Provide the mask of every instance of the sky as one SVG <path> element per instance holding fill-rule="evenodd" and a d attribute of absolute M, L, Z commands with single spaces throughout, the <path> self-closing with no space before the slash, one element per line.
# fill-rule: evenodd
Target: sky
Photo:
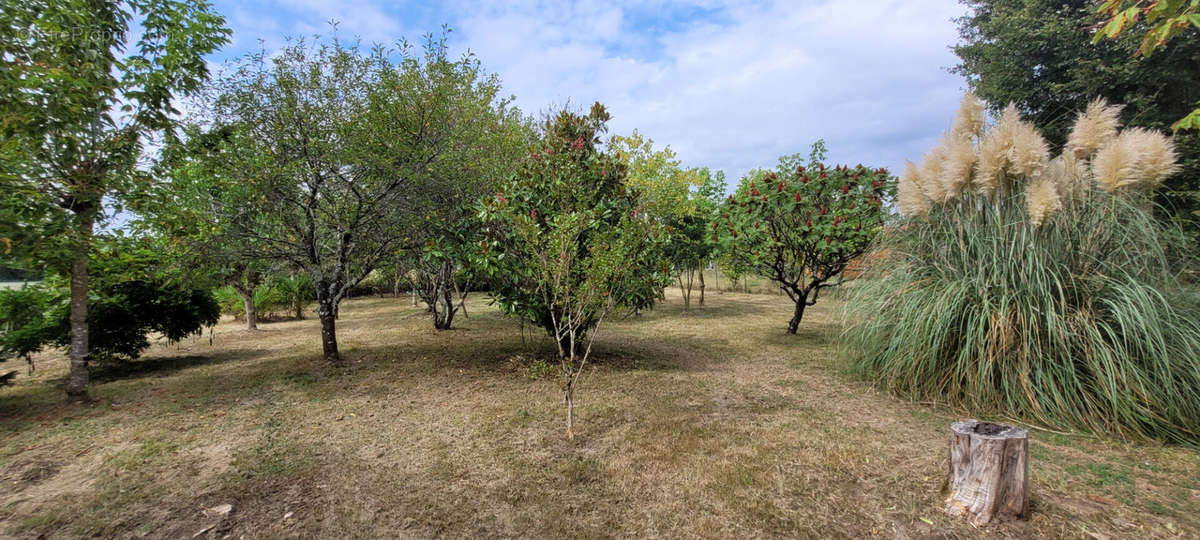
<path fill-rule="evenodd" d="M 966 83 L 948 70 L 957 60 L 950 48 L 958 38 L 953 20 L 966 10 L 955 0 L 849 0 L 756 2 L 733 0 L 565 2 L 507 1 L 388 2 L 381 0 L 268 0 L 257 2 L 216 1 L 234 32 L 232 43 L 212 59 L 218 61 L 260 49 L 278 50 L 288 37 L 331 36 L 329 21 L 337 20 L 339 37 L 389 45 L 402 38 L 419 43 L 423 35 L 449 26 L 451 48 L 457 53 L 473 52 L 488 71 L 496 73 L 522 110 L 531 115 L 568 104 L 580 109 L 600 100 L 612 115 L 610 134 L 640 133 L 675 150 L 684 166 L 726 171 L 731 184 L 753 167 L 774 167 L 780 155 L 806 153 L 814 140 L 825 138 L 832 162 L 887 167 L 899 174 L 906 158 L 917 161 L 949 125 Z"/>

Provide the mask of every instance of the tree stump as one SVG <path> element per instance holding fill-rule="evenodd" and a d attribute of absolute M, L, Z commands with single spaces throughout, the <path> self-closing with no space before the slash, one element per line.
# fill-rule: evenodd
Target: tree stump
<path fill-rule="evenodd" d="M 1028 511 L 1028 433 L 1026 429 L 974 420 L 954 422 L 951 427 L 949 473 L 944 490 L 946 497 L 946 512 L 952 516 L 967 518 L 972 525 L 981 526 L 996 521 L 1026 518 Z"/>

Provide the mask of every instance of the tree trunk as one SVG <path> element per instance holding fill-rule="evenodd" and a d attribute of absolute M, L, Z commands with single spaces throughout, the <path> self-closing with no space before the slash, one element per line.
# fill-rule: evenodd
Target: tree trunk
<path fill-rule="evenodd" d="M 68 402 L 85 402 L 89 400 L 86 388 L 89 380 L 88 365 L 90 359 L 88 337 L 88 324 L 87 320 L 89 287 L 88 260 L 94 227 L 94 210 L 85 210 L 77 214 L 78 233 L 80 242 L 71 265 L 69 317 L 70 333 L 69 371 L 67 389 Z"/>
<path fill-rule="evenodd" d="M 1026 518 L 1029 510 L 1028 475 L 1028 430 L 1011 426 L 968 420 L 953 423 L 951 427 L 949 473 L 942 493 L 946 495 L 945 510 L 949 515 L 968 519 L 974 526 L 982 526 L 995 521 Z"/>
<path fill-rule="evenodd" d="M 720 271 L 718 265 L 714 263 L 713 265 L 714 271 L 714 277 L 715 287 L 718 294 L 724 294 L 719 284 L 719 277 Z"/>
<path fill-rule="evenodd" d="M 705 291 L 704 270 L 704 266 L 702 262 L 698 262 L 699 276 L 699 305 L 704 306 Z"/>
<path fill-rule="evenodd" d="M 235 290 L 239 296 L 243 299 L 245 315 L 246 325 L 247 330 L 257 330 L 257 316 L 254 304 L 252 291 L 249 292 L 239 287 L 235 287 Z"/>
<path fill-rule="evenodd" d="M 330 296 L 327 283 L 318 283 L 318 314 L 321 324 L 321 329 L 323 352 L 323 357 L 327 362 L 337 365 L 341 365 L 341 359 L 338 349 L 336 334 L 336 316 L 337 308 L 336 304 Z"/>
<path fill-rule="evenodd" d="M 789 323 L 787 333 L 793 335 L 797 333 L 798 327 L 802 320 L 807 303 L 807 294 L 798 295 L 793 317 Z"/>
<path fill-rule="evenodd" d="M 567 409 L 567 436 L 568 440 L 573 440 L 573 393 L 574 389 L 573 384 L 573 379 L 569 379 L 565 389 L 565 398 Z"/>

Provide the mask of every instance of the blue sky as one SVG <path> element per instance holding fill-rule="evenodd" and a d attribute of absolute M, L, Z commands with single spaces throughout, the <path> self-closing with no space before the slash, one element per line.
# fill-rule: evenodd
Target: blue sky
<path fill-rule="evenodd" d="M 814 139 L 825 138 L 833 161 L 887 166 L 898 173 L 906 159 L 916 160 L 948 126 L 966 82 L 946 70 L 957 60 L 949 48 L 958 37 L 952 19 L 965 11 L 955 0 L 917 1 L 852 0 L 753 2 L 711 0 L 630 2 L 480 2 L 456 0 L 441 2 L 390 2 L 371 0 L 271 0 L 249 3 L 219 0 L 216 4 L 234 30 L 233 43 L 214 59 L 218 61 L 259 48 L 260 39 L 269 50 L 281 47 L 286 36 L 330 35 L 329 20 L 339 20 L 339 36 L 390 44 L 403 37 L 413 41 L 445 24 L 453 29 L 450 41 L 457 52 L 472 50 L 489 71 L 497 73 L 522 110 L 533 114 L 567 102 L 581 107 L 598 100 L 607 105 L 613 116 L 612 133 L 627 133 L 636 128 L 659 145 L 671 145 L 686 166 L 705 166 L 726 171 L 732 181 L 754 166 L 774 166 L 779 155 L 806 151 Z"/>

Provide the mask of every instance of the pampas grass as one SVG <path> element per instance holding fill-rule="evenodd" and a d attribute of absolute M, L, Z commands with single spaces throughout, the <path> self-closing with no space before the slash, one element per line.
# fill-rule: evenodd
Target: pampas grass
<path fill-rule="evenodd" d="M 1034 227 L 1038 227 L 1049 219 L 1053 213 L 1061 209 L 1062 204 L 1058 188 L 1053 180 L 1043 177 L 1034 181 L 1026 191 L 1026 206 L 1030 222 Z"/>
<path fill-rule="evenodd" d="M 922 191 L 920 173 L 917 165 L 910 161 L 906 161 L 905 170 L 897 185 L 897 201 L 900 212 L 906 216 L 918 216 L 925 215 L 929 208 L 929 203 Z"/>
<path fill-rule="evenodd" d="M 1077 159 L 1088 159 L 1100 148 L 1107 144 L 1116 137 L 1120 124 L 1119 117 L 1122 107 L 1109 105 L 1103 98 L 1097 98 L 1091 102 L 1078 117 L 1068 138 L 1066 146 L 1068 153 Z"/>
<path fill-rule="evenodd" d="M 847 304 L 844 347 L 859 374 L 912 399 L 941 401 L 970 409 L 973 414 L 1006 415 L 1061 429 L 1083 429 L 1119 437 L 1152 438 L 1200 447 L 1200 294 L 1176 278 L 1167 257 L 1183 247 L 1164 248 L 1174 236 L 1150 215 L 1151 187 L 1176 170 L 1174 148 L 1164 135 L 1143 130 L 1106 131 L 1115 109 L 1096 101 L 1077 120 L 1075 147 L 1050 160 L 1043 139 L 1009 106 L 991 128 L 969 140 L 977 158 L 973 178 L 948 180 L 956 152 L 942 151 L 943 166 L 910 167 L 900 184 L 899 201 L 905 220 L 880 234 L 872 265 L 858 281 Z M 926 170 L 942 170 L 943 186 L 976 185 L 948 203 L 931 200 L 912 186 L 927 183 Z M 947 140 L 962 141 L 960 128 L 952 127 Z"/>

